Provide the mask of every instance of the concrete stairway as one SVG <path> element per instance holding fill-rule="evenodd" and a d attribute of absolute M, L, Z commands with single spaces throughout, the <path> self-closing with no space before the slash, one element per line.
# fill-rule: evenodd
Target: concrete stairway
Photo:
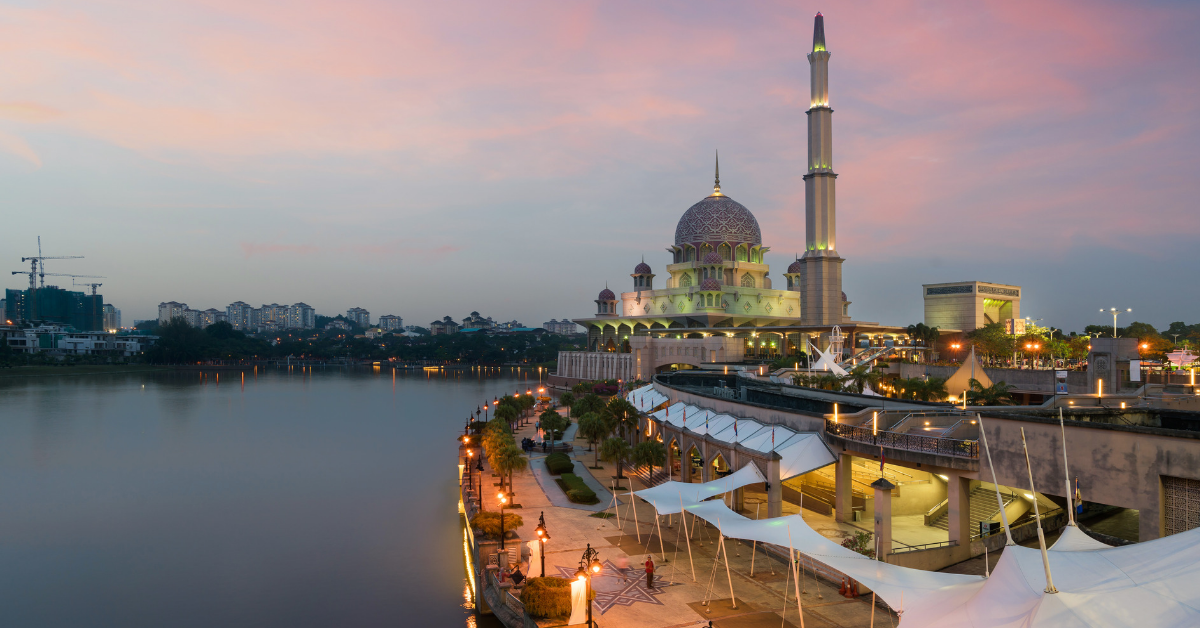
<path fill-rule="evenodd" d="M 970 494 L 969 498 L 970 508 L 970 527 L 972 539 L 979 536 L 979 522 L 990 519 L 998 513 L 998 509 L 994 490 L 977 486 Z M 943 530 L 948 530 L 948 513 L 939 516 L 931 522 L 931 526 Z"/>

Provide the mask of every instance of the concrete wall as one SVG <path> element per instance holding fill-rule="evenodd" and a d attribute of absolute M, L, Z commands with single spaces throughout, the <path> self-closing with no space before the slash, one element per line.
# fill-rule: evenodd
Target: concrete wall
<path fill-rule="evenodd" d="M 985 373 L 994 382 L 1004 381 L 1013 388 L 1024 391 L 1042 391 L 1050 393 L 1054 392 L 1055 370 L 1012 369 L 984 368 Z M 918 364 L 900 364 L 899 377 L 908 378 L 927 376 L 948 379 L 958 370 L 959 366 L 926 365 Z M 1087 374 L 1082 371 L 1068 371 L 1068 393 L 1077 394 L 1088 394 L 1088 385 Z M 949 391 L 950 394 L 959 395 L 962 391 Z"/>

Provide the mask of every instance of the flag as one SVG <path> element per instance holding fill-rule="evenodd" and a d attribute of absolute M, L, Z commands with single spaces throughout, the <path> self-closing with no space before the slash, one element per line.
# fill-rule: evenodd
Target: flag
<path fill-rule="evenodd" d="M 737 442 L 737 420 L 735 419 L 734 427 L 735 437 L 735 442 Z"/>
<path fill-rule="evenodd" d="M 1076 513 L 1078 515 L 1082 514 L 1083 507 L 1083 503 L 1079 486 L 1079 480 L 1077 476 L 1075 483 L 1076 484 L 1074 497 Z"/>
<path fill-rule="evenodd" d="M 708 414 L 706 411 L 705 418 L 705 431 L 707 435 L 709 422 L 708 421 Z"/>
<path fill-rule="evenodd" d="M 880 449 L 880 469 L 881 477 L 884 473 L 885 455 L 883 446 L 881 444 Z"/>
<path fill-rule="evenodd" d="M 775 427 L 776 426 L 772 425 L 772 432 L 771 449 L 772 453 L 774 451 L 775 443 Z"/>

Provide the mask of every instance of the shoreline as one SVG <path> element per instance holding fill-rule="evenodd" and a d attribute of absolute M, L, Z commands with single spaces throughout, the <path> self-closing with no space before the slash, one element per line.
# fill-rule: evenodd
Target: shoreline
<path fill-rule="evenodd" d="M 79 376 L 84 375 L 97 375 L 120 374 L 153 372 L 170 370 L 170 367 L 166 367 L 151 365 L 106 365 L 89 364 L 85 365 L 65 366 L 38 365 L 26 366 L 0 367 L 0 379 L 14 379 L 32 377 L 43 377 L 67 375 Z"/>

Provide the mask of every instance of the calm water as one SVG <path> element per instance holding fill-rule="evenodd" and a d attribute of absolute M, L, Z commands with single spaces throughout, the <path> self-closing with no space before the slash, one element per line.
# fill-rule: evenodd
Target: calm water
<path fill-rule="evenodd" d="M 229 371 L 0 379 L 0 626 L 474 626 L 466 601 L 461 532 L 457 513 L 455 453 L 465 417 L 484 400 L 538 382 L 536 377 L 505 368 L 486 375 L 468 372 L 457 376 L 287 369 L 245 374 Z"/>

